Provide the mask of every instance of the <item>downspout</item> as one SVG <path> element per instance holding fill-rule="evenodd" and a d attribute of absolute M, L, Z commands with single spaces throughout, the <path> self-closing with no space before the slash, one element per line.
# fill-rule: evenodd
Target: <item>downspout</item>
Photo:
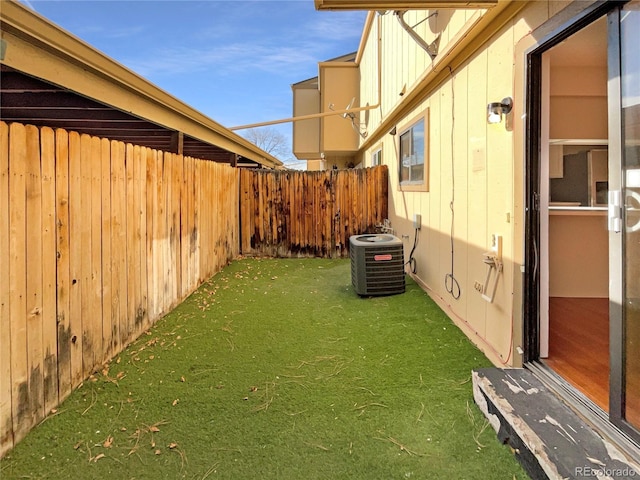
<path fill-rule="evenodd" d="M 331 116 L 338 115 L 346 116 L 353 113 L 372 110 L 380 107 L 381 103 L 381 94 L 382 88 L 381 86 L 382 72 L 381 60 L 382 56 L 381 49 L 382 51 L 382 25 L 380 15 L 378 15 L 377 22 L 378 33 L 377 44 L 377 79 L 378 83 L 377 88 L 377 100 L 376 104 L 362 107 L 349 108 L 340 110 L 333 110 L 314 114 L 310 114 L 269 121 L 230 127 L 227 128 L 233 131 L 253 128 L 284 123 L 294 122 Z M 356 58 L 356 64 L 359 64 L 359 60 L 361 56 L 361 51 L 365 42 L 364 39 L 368 32 L 372 21 L 372 16 L 377 14 L 374 12 L 370 12 L 367 21 L 369 28 L 365 27 L 363 37 Z"/>

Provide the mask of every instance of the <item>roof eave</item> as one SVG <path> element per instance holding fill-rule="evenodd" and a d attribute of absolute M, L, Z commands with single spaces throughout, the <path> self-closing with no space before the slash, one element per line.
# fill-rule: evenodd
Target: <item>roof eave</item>
<path fill-rule="evenodd" d="M 407 10 L 416 9 L 420 10 L 435 9 L 467 9 L 488 8 L 497 4 L 499 0 L 314 0 L 316 10 L 369 10 L 373 11 L 380 10 Z"/>
<path fill-rule="evenodd" d="M 70 90 L 95 99 L 132 114 L 203 141 L 217 145 L 231 152 L 271 168 L 282 167 L 282 162 L 242 137 L 176 98 L 86 43 L 15 0 L 3 0 L 0 15 L 3 39 L 7 40 L 5 56 L 1 62 L 15 69 L 42 79 L 48 79 L 51 71 L 56 71 L 55 83 Z M 30 49 L 47 52 L 48 62 L 21 51 L 14 50 Z M 59 70 L 52 70 L 51 63 L 55 63 L 67 70 L 70 75 L 59 75 Z M 87 80 L 87 76 L 99 80 L 101 90 Z M 84 72 L 84 77 L 71 74 L 75 72 Z M 150 116 L 149 112 L 155 112 L 155 116 Z"/>

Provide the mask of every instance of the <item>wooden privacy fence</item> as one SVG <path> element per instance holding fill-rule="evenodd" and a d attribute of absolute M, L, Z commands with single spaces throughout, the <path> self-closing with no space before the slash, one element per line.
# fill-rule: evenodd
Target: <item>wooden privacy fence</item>
<path fill-rule="evenodd" d="M 304 255 L 328 257 L 347 256 L 349 237 L 354 234 L 376 231 L 376 226 L 382 224 L 388 215 L 388 171 L 386 165 L 366 169 L 334 170 L 314 172 L 244 170 L 240 172 L 240 195 L 241 253 L 274 256 Z"/>
<path fill-rule="evenodd" d="M 0 122 L 0 456 L 5 452 L 99 366 L 120 351 L 150 325 L 238 254 L 238 182 L 235 168 L 72 132 Z"/>

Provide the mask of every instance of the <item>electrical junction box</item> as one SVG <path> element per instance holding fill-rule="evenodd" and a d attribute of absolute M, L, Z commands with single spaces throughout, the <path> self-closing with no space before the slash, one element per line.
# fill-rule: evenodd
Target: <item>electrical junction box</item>
<path fill-rule="evenodd" d="M 421 214 L 417 213 L 415 215 L 414 213 L 413 224 L 414 229 L 420 229 L 421 227 Z"/>

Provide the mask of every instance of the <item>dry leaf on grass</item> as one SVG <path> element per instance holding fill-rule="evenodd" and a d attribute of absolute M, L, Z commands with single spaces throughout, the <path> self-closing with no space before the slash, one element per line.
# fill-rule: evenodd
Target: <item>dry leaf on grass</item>
<path fill-rule="evenodd" d="M 113 444 L 114 439 L 113 436 L 109 435 L 105 441 L 103 443 L 103 447 L 106 448 L 110 448 Z"/>

